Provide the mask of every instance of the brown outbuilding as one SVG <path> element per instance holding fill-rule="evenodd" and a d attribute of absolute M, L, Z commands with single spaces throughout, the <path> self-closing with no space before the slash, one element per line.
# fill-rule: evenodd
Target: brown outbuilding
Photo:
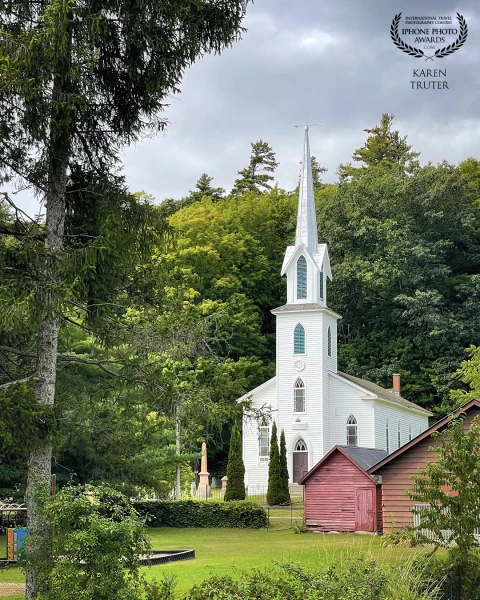
<path fill-rule="evenodd" d="M 357 531 L 371 532 L 382 531 L 381 490 L 376 477 L 369 474 L 367 469 L 388 455 L 385 450 L 336 445 L 298 482 L 304 486 L 305 510 L 305 524 L 308 529 L 320 531 L 340 531 L 344 532 Z"/>
<path fill-rule="evenodd" d="M 465 413 L 464 426 L 465 430 L 468 430 L 473 419 L 480 414 L 480 400 L 472 400 L 439 421 L 410 441 L 369 468 L 368 473 L 372 476 L 377 476 L 381 482 L 381 509 L 383 513 L 383 531 L 387 533 L 390 529 L 399 530 L 408 525 L 414 525 L 414 520 L 412 509 L 416 503 L 408 497 L 408 491 L 411 487 L 413 482 L 411 477 L 426 466 L 426 464 L 435 460 L 435 454 L 431 448 L 439 445 L 439 440 L 432 436 L 432 433 L 445 429 L 453 419 Z"/>

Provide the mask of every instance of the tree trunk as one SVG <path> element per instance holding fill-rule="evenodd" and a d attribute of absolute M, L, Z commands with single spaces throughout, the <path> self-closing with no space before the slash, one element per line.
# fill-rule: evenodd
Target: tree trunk
<path fill-rule="evenodd" d="M 57 304 L 58 265 L 63 247 L 63 241 L 65 214 L 65 197 L 67 173 L 67 162 L 63 152 L 61 158 L 52 158 L 46 198 L 46 252 L 43 268 L 43 284 L 41 293 L 42 311 L 37 340 L 36 396 L 38 403 L 45 405 L 53 405 L 55 395 L 57 351 L 60 317 Z M 26 495 L 28 536 L 32 542 L 29 549 L 33 557 L 37 554 L 46 560 L 51 550 L 51 534 L 42 523 L 39 505 L 34 492 L 38 485 L 50 486 L 52 448 L 51 437 L 47 432 L 43 437 L 39 437 L 29 456 Z M 26 575 L 26 600 L 33 600 L 39 592 L 38 587 L 37 574 L 34 568 L 28 568 Z"/>

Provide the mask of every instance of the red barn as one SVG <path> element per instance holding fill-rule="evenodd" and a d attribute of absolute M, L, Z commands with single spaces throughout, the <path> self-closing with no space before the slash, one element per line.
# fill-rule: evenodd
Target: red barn
<path fill-rule="evenodd" d="M 382 510 L 386 518 L 383 528 L 385 533 L 390 529 L 401 530 L 407 525 L 414 525 L 414 520 L 412 510 L 416 503 L 408 497 L 408 491 L 413 483 L 411 476 L 434 460 L 436 456 L 432 449 L 439 444 L 439 439 L 432 437 L 432 433 L 445 429 L 453 418 L 465 413 L 464 427 L 467 431 L 473 419 L 480 415 L 480 400 L 472 400 L 455 411 L 437 422 L 428 429 L 371 467 L 368 472 L 372 475 L 381 476 Z"/>
<path fill-rule="evenodd" d="M 336 445 L 298 483 L 304 485 L 305 511 L 305 525 L 311 530 L 334 531 L 362 531 L 373 532 L 382 530 L 381 491 L 376 478 L 367 473 L 368 469 L 387 455 L 385 450 Z"/>

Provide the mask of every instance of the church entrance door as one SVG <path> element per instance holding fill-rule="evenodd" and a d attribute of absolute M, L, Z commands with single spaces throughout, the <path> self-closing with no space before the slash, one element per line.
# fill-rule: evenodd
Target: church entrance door
<path fill-rule="evenodd" d="M 295 446 L 293 454 L 293 483 L 297 483 L 308 471 L 308 453 L 306 445 L 304 441 L 300 439 Z"/>

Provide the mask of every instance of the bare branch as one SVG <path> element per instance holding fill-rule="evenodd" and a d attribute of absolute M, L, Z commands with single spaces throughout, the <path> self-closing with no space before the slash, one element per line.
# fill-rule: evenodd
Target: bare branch
<path fill-rule="evenodd" d="M 9 387 L 16 384 L 19 384 L 27 382 L 30 380 L 30 377 L 26 377 L 28 378 L 25 378 L 8 382 L 3 384 L 0 384 L 0 390 L 5 390 Z"/>

